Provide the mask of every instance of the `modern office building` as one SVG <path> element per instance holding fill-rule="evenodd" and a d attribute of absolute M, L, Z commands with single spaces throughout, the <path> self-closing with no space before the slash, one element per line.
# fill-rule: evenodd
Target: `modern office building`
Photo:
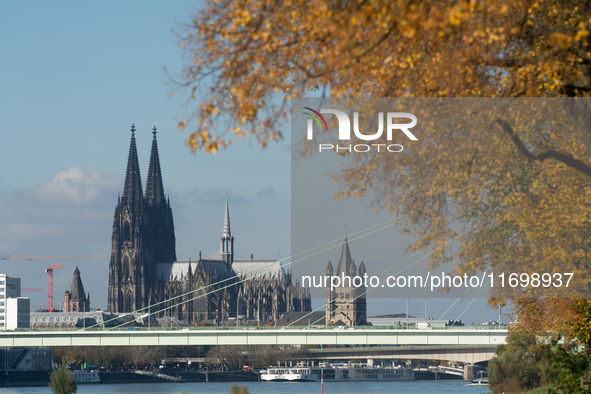
<path fill-rule="evenodd" d="M 6 274 L 0 274 L 0 330 L 3 330 L 19 328 L 28 328 L 29 324 L 30 302 L 28 298 L 21 297 L 21 279 L 7 276 Z"/>
<path fill-rule="evenodd" d="M 30 328 L 30 299 L 26 297 L 17 297 L 15 298 L 8 298 L 6 301 L 6 317 L 5 322 L 6 326 L 6 330 L 13 330 L 19 328 Z"/>

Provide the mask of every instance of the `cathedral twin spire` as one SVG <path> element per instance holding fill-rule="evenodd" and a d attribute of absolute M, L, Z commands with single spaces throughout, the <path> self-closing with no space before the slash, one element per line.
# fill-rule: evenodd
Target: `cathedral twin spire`
<path fill-rule="evenodd" d="M 109 310 L 113 312 L 129 312 L 147 306 L 156 288 L 156 264 L 162 262 L 171 262 L 176 261 L 174 222 L 169 202 L 165 198 L 156 135 L 156 130 L 154 126 L 152 146 L 145 192 L 143 191 L 135 135 L 135 125 L 131 126 L 131 138 L 123 194 L 119 199 L 115 212 L 113 228 L 111 259 L 109 270 Z"/>
<path fill-rule="evenodd" d="M 146 187 L 146 200 L 149 205 L 155 204 L 158 205 L 165 201 L 165 197 L 163 187 L 162 174 L 161 174 L 156 134 L 156 128 L 154 125 L 153 132 L 153 137 L 151 154 Z"/>
<path fill-rule="evenodd" d="M 136 143 L 135 136 L 135 126 L 132 124 L 131 130 L 132 134 L 131 139 L 127 167 L 122 203 L 126 205 L 135 205 L 142 201 L 143 194 Z M 158 205 L 165 202 L 165 198 L 156 137 L 156 126 L 153 129 L 153 137 L 152 146 L 146 189 L 145 200 L 150 205 L 154 204 Z"/>
<path fill-rule="evenodd" d="M 131 131 L 132 133 L 129 151 L 126 176 L 123 197 L 121 202 L 125 205 L 134 206 L 142 201 L 143 194 L 135 136 L 135 127 L 132 123 Z M 156 136 L 157 132 L 155 126 L 152 131 L 153 135 L 152 146 L 146 186 L 145 200 L 148 205 L 159 205 L 166 202 L 165 197 Z M 233 238 L 231 234 L 228 198 L 226 193 L 226 200 L 223 232 L 220 238 L 220 254 L 222 259 L 230 266 L 233 264 L 234 251 Z"/>
<path fill-rule="evenodd" d="M 122 201 L 124 205 L 130 205 L 132 206 L 139 203 L 142 199 L 143 194 L 141 180 L 140 176 L 138 159 L 135 136 L 135 127 L 132 123 L 131 131 L 132 133 L 129 151 L 126 176 Z"/>

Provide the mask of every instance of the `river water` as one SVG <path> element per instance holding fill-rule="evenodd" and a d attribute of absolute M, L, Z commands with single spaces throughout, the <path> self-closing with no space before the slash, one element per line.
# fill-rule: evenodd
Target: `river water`
<path fill-rule="evenodd" d="M 324 384 L 324 393 L 355 394 L 365 393 L 384 394 L 388 393 L 405 394 L 415 394 L 466 393 L 470 394 L 485 393 L 490 393 L 489 387 L 473 387 L 462 381 L 415 381 L 413 382 L 333 382 Z M 190 394 L 229 394 L 232 383 L 220 382 L 189 382 L 185 383 L 131 384 L 111 384 L 79 385 L 78 394 L 101 394 L 105 393 L 120 394 L 142 393 L 155 394 L 179 394 L 183 392 Z M 265 394 L 278 393 L 285 394 L 308 393 L 320 393 L 320 383 L 312 382 L 238 382 L 238 385 L 246 385 L 252 394 Z M 51 393 L 51 389 L 47 387 L 20 387 L 18 388 L 0 388 L 0 394 Z"/>

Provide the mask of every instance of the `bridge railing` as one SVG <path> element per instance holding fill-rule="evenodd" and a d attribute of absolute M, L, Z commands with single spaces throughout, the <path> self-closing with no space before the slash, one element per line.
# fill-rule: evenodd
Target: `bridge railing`
<path fill-rule="evenodd" d="M 362 350 L 366 351 L 369 350 L 373 351 L 390 350 L 412 349 L 413 350 L 429 349 L 460 348 L 493 348 L 497 345 L 485 345 L 463 344 L 437 344 L 439 345 L 426 344 L 422 345 L 417 344 L 413 345 L 370 345 L 370 348 L 365 345 L 335 345 L 339 347 L 332 347 L 324 345 L 322 348 L 312 348 L 306 350 L 318 353 L 328 352 L 326 353 L 350 352 L 353 350 Z"/>
<path fill-rule="evenodd" d="M 507 326 L 458 326 L 436 327 L 425 329 L 419 329 L 415 327 L 395 326 L 359 326 L 355 327 L 333 326 L 292 326 L 288 327 L 282 326 L 206 326 L 174 327 L 155 326 L 149 327 L 97 327 L 88 328 L 76 327 L 52 327 L 30 328 L 22 328 L 13 330 L 13 332 L 44 332 L 67 331 L 182 331 L 205 330 L 271 330 L 287 329 L 292 330 L 311 330 L 334 331 L 374 330 L 401 330 L 399 331 L 413 330 L 421 332 L 452 330 L 456 331 L 461 330 L 485 330 L 490 331 L 507 330 Z"/>

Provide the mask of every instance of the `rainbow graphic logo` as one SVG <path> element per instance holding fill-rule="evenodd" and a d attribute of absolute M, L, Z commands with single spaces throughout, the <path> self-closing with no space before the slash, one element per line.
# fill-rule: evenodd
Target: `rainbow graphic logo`
<path fill-rule="evenodd" d="M 317 111 L 311 108 L 307 107 L 301 107 L 312 112 L 314 113 L 304 112 L 304 113 L 312 118 L 317 122 L 321 129 L 322 130 L 323 129 L 323 125 L 322 124 L 323 122 L 325 130 L 328 131 L 328 127 L 326 122 L 323 116 Z M 308 132 L 308 139 L 312 139 L 311 132 L 312 132 L 311 127 L 309 127 Z M 311 120 L 308 121 L 311 122 Z"/>

